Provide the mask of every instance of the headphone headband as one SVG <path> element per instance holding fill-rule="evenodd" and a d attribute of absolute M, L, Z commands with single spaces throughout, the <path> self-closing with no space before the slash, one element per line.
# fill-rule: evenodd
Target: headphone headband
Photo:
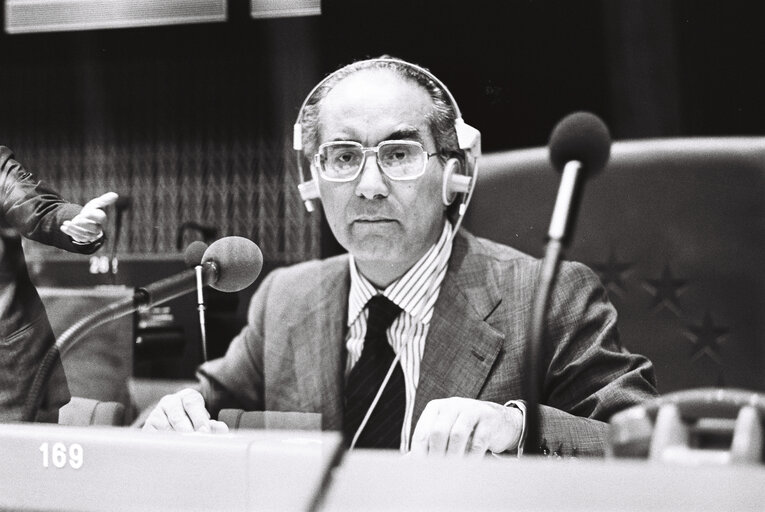
<path fill-rule="evenodd" d="M 389 64 L 393 66 L 401 66 L 409 69 L 433 83 L 446 96 L 455 116 L 454 127 L 459 147 L 464 155 L 465 172 L 470 183 L 466 192 L 464 183 L 454 187 L 448 185 L 450 192 L 444 189 L 444 203 L 448 205 L 447 196 L 457 193 L 464 192 L 464 198 L 460 208 L 460 218 L 463 214 L 475 183 L 474 177 L 477 159 L 481 153 L 481 141 L 480 132 L 463 121 L 460 109 L 454 97 L 444 83 L 428 70 L 418 65 L 394 58 L 374 58 L 355 62 L 332 72 L 314 86 L 301 104 L 296 121 L 293 127 L 293 148 L 296 152 L 297 163 L 300 183 L 298 187 L 302 198 L 309 212 L 314 210 L 312 200 L 319 198 L 318 187 L 315 176 L 305 182 L 303 169 L 304 147 L 302 137 L 302 123 L 305 109 L 316 93 L 326 84 L 350 67 L 354 67 L 361 71 L 368 68 L 363 66 L 378 64 Z M 460 175 L 454 174 L 455 182 L 464 182 L 464 178 L 460 181 Z"/>
<path fill-rule="evenodd" d="M 446 95 L 455 114 L 455 130 L 457 134 L 459 147 L 464 151 L 470 150 L 474 157 L 480 156 L 480 133 L 465 123 L 462 117 L 461 111 L 453 95 L 443 82 L 428 70 L 418 65 L 397 59 L 387 58 L 374 58 L 352 63 L 329 74 L 314 86 L 301 104 L 296 121 L 293 127 L 293 149 L 297 151 L 303 151 L 302 132 L 302 120 L 305 108 L 318 90 L 337 75 L 351 66 L 360 67 L 364 65 L 377 63 L 403 66 L 413 70 L 433 82 Z"/>

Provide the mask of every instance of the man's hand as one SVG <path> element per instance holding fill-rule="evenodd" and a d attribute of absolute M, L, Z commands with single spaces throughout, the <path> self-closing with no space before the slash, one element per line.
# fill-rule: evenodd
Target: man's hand
<path fill-rule="evenodd" d="M 69 221 L 64 221 L 60 227 L 61 231 L 71 237 L 75 242 L 83 244 L 94 242 L 103 236 L 103 224 L 105 224 L 107 217 L 103 209 L 117 201 L 118 194 L 111 192 L 107 192 L 85 204 L 79 214 Z"/>
<path fill-rule="evenodd" d="M 202 395 L 194 389 L 186 388 L 174 394 L 164 396 L 146 420 L 142 430 L 156 430 L 186 432 L 204 432 L 211 433 L 228 432 L 228 427 L 225 423 L 210 419 L 210 414 L 206 409 Z"/>
<path fill-rule="evenodd" d="M 484 455 L 486 451 L 500 453 L 517 447 L 522 432 L 523 416 L 520 410 L 491 402 L 456 397 L 430 401 L 425 408 L 415 428 L 412 440 L 411 454 L 429 454 Z"/>

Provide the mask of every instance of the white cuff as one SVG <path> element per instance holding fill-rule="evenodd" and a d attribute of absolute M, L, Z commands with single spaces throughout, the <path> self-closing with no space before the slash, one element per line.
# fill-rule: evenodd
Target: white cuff
<path fill-rule="evenodd" d="M 526 422 L 527 411 L 525 403 L 521 400 L 511 400 L 502 405 L 505 407 L 514 407 L 521 411 L 522 415 L 522 428 L 517 447 L 517 457 L 521 458 L 523 454 L 527 433 L 527 420 Z M 492 455 L 501 459 L 500 455 L 492 452 Z"/>
<path fill-rule="evenodd" d="M 74 238 L 70 235 L 68 235 L 71 240 L 73 244 L 83 246 L 94 244 L 100 241 L 104 236 L 104 232 L 102 229 L 99 234 L 93 240 L 89 241 L 79 241 Z"/>

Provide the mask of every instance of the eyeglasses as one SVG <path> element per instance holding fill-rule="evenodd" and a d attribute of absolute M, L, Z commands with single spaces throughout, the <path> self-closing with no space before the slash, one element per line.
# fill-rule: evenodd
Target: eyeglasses
<path fill-rule="evenodd" d="M 335 141 L 321 144 L 314 158 L 321 177 L 329 182 L 347 182 L 355 180 L 359 175 L 365 164 L 367 154 L 372 153 L 376 155 L 378 165 L 384 174 L 392 180 L 414 180 L 423 175 L 429 158 L 438 154 L 426 152 L 420 142 L 401 140 L 390 140 L 381 142 L 375 147 L 364 147 L 361 143 L 350 141 Z"/>

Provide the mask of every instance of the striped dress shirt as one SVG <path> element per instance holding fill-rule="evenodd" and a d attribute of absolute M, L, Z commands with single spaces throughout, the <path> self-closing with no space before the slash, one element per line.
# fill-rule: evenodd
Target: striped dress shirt
<path fill-rule="evenodd" d="M 396 354 L 400 355 L 400 363 L 404 374 L 406 397 L 405 413 L 401 435 L 401 452 L 408 451 L 412 429 L 412 418 L 420 371 L 420 365 L 433 311 L 446 271 L 452 248 L 452 225 L 446 221 L 439 240 L 402 276 L 383 290 L 379 290 L 358 272 L 352 254 L 350 258 L 350 269 L 351 281 L 347 322 L 349 327 L 346 345 L 348 354 L 345 373 L 346 378 L 360 357 L 363 348 L 368 311 L 365 307 L 369 299 L 380 292 L 401 308 L 402 312 L 393 322 L 387 332 L 388 341 Z"/>

